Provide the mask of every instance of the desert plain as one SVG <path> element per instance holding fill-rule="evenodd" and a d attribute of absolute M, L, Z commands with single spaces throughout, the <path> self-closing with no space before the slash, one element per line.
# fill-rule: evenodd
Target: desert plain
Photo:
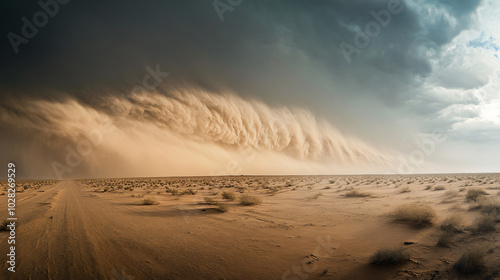
<path fill-rule="evenodd" d="M 500 279 L 500 174 L 439 174 L 433 175 L 286 176 L 241 176 L 95 179 L 59 181 L 18 181 L 16 202 L 18 225 L 16 231 L 16 273 L 7 271 L 8 230 L 0 231 L 0 279 L 305 279 Z M 7 182 L 3 181 L 0 190 L 0 217 L 4 221 L 7 217 Z"/>

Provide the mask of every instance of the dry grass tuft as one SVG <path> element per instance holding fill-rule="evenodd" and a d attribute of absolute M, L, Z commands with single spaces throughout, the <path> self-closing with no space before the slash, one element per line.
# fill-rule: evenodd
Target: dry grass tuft
<path fill-rule="evenodd" d="M 254 205 L 258 205 L 262 203 L 262 199 L 258 197 L 246 194 L 244 194 L 240 196 L 240 202 L 242 205 L 249 206 Z"/>
<path fill-rule="evenodd" d="M 436 217 L 436 213 L 431 207 L 423 205 L 417 204 L 407 204 L 398 206 L 393 214 L 395 220 L 398 221 L 408 223 L 415 227 L 421 227 L 432 224 L 432 220 Z"/>
<path fill-rule="evenodd" d="M 408 253 L 404 252 L 403 248 L 382 248 L 377 250 L 375 254 L 371 256 L 370 261 L 372 264 L 381 265 L 394 265 L 403 263 L 409 260 L 410 259 L 410 255 Z"/>
<path fill-rule="evenodd" d="M 153 198 L 145 198 L 142 202 L 143 205 L 155 205 L 160 203 L 155 199 Z"/>
<path fill-rule="evenodd" d="M 349 198 L 358 197 L 368 197 L 372 196 L 370 194 L 361 192 L 357 190 L 352 190 L 345 193 L 345 197 L 351 197 Z"/>
<path fill-rule="evenodd" d="M 225 191 L 222 194 L 222 198 L 227 200 L 230 201 L 234 201 L 236 197 L 234 193 L 233 192 Z"/>
<path fill-rule="evenodd" d="M 204 199 L 205 202 L 209 204 L 213 205 L 217 204 L 217 202 L 213 197 L 209 197 L 205 196 Z"/>
<path fill-rule="evenodd" d="M 406 193 L 411 192 L 411 191 L 410 187 L 405 187 L 401 189 L 400 189 L 399 193 Z"/>
<path fill-rule="evenodd" d="M 454 232 L 450 231 L 443 231 L 439 237 L 437 244 L 438 246 L 442 246 L 445 247 L 449 246 L 451 242 L 454 235 Z"/>
<path fill-rule="evenodd" d="M 495 229 L 496 221 L 494 217 L 486 215 L 482 215 L 482 216 L 477 219 L 476 219 L 474 231 L 477 233 L 483 233 L 488 232 L 495 231 Z"/>
<path fill-rule="evenodd" d="M 447 232 L 462 232 L 463 230 L 463 225 L 464 219 L 462 215 L 458 214 L 453 214 L 449 216 L 444 220 L 443 221 L 440 226 L 441 229 Z"/>
<path fill-rule="evenodd" d="M 455 190 L 449 190 L 445 192 L 445 196 L 448 198 L 453 198 L 458 196 L 460 194 Z"/>
<path fill-rule="evenodd" d="M 182 195 L 195 195 L 197 192 L 196 191 L 191 189 L 188 189 L 180 193 Z"/>
<path fill-rule="evenodd" d="M 214 204 L 218 207 L 216 209 L 220 212 L 226 212 L 230 209 L 229 208 L 227 205 L 219 203 Z"/>
<path fill-rule="evenodd" d="M 479 197 L 480 197 L 487 194 L 483 189 L 479 188 L 469 188 L 466 195 L 466 200 L 470 202 L 471 201 L 477 201 Z"/>
<path fill-rule="evenodd" d="M 479 201 L 479 208 L 480 206 L 482 212 L 485 214 L 493 216 L 500 216 L 500 202 L 499 200 L 491 199 L 483 199 Z"/>
<path fill-rule="evenodd" d="M 454 268 L 458 271 L 463 274 L 471 274 L 479 272 L 485 267 L 484 259 L 485 255 L 484 251 L 479 249 L 476 249 L 465 252 L 458 261 L 454 264 Z"/>

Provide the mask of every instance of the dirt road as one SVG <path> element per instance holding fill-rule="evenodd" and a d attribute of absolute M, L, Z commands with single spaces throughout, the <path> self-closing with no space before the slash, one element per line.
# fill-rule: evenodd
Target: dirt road
<path fill-rule="evenodd" d="M 17 206 L 18 210 L 19 226 L 17 233 L 17 265 L 15 274 L 8 271 L 4 260 L 1 274 L 3 279 L 153 279 L 151 253 L 159 248 L 150 248 L 145 235 L 147 228 L 138 228 L 130 217 L 124 217 L 112 203 L 89 196 L 89 192 L 84 190 L 84 186 L 72 181 L 65 181 L 48 188 L 42 193 L 33 193 L 28 195 L 18 194 Z M 2 234 L 1 252 L 7 252 L 6 234 Z M 2 253 L 2 259 L 6 258 Z"/>

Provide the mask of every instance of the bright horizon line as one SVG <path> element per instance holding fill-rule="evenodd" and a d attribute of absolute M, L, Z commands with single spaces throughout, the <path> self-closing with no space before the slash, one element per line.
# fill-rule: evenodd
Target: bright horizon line
<path fill-rule="evenodd" d="M 316 177 L 339 176 L 411 176 L 446 175 L 500 175 L 500 170 L 495 172 L 458 172 L 444 173 L 440 172 L 430 173 L 406 173 L 402 174 L 396 173 L 389 173 L 385 174 L 381 173 L 370 173 L 348 174 L 328 174 L 306 175 L 302 174 L 294 175 L 281 175 L 277 174 L 269 175 L 248 174 L 242 175 L 185 175 L 159 176 L 148 176 L 126 177 L 90 177 L 86 178 L 56 179 L 49 178 L 43 179 L 29 178 L 31 179 L 19 179 L 16 181 L 27 181 L 44 180 L 67 181 L 85 180 L 102 179 L 137 179 L 141 178 L 145 179 L 150 178 L 189 178 L 218 177 Z M 6 181 L 8 177 L 4 177 L 0 180 Z"/>

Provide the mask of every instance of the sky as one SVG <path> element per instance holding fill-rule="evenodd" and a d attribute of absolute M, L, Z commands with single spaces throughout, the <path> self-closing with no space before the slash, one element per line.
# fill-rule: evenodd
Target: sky
<path fill-rule="evenodd" d="M 55 178 L 271 174 L 321 174 L 495 172 L 500 170 L 500 19 L 500 2 L 491 0 L 450 1 L 446 0 L 252 1 L 248 0 L 182 1 L 107 1 L 5 1 L 1 4 L 2 58 L 0 65 L 0 101 L 1 165 L 15 161 L 20 176 L 26 178 Z"/>

